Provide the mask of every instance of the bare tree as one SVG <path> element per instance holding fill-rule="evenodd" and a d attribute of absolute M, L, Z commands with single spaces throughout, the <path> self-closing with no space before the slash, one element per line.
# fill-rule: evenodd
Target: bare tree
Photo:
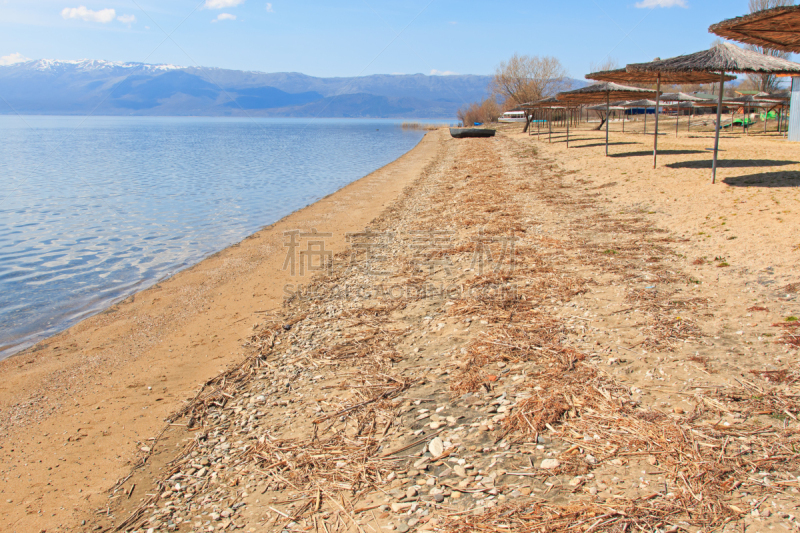
<path fill-rule="evenodd" d="M 470 104 L 458 110 L 457 117 L 464 126 L 471 126 L 477 123 L 487 123 L 496 122 L 501 113 L 500 108 L 493 96 L 489 97 L 482 102 Z"/>
<path fill-rule="evenodd" d="M 747 76 L 751 83 L 760 91 L 771 93 L 779 89 L 778 78 L 770 74 L 748 74 Z M 794 0 L 749 0 L 749 8 L 751 13 L 753 13 L 767 9 L 778 7 L 794 5 Z M 749 49 L 766 55 L 788 59 L 790 54 L 785 52 L 755 45 L 748 45 Z"/>
<path fill-rule="evenodd" d="M 501 62 L 497 68 L 489 88 L 491 93 L 499 100 L 504 101 L 504 108 L 510 104 L 514 106 L 543 99 L 554 95 L 568 88 L 569 84 L 566 71 L 558 59 L 551 56 L 531 56 L 514 54 L 507 62 Z"/>

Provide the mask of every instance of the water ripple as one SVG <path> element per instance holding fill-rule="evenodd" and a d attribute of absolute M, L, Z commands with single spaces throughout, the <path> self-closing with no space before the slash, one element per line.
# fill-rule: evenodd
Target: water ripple
<path fill-rule="evenodd" d="M 60 330 L 148 285 L 229 245 L 386 164 L 408 151 L 421 139 L 422 133 L 403 131 L 395 121 L 346 120 L 90 117 L 0 117 L 0 262 L 0 359 Z"/>

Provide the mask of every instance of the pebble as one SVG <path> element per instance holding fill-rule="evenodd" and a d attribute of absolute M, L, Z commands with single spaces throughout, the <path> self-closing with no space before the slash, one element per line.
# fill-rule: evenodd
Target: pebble
<path fill-rule="evenodd" d="M 404 522 L 397 523 L 397 527 L 396 531 L 400 532 L 401 533 L 407 533 L 410 529 L 409 525 Z"/>
<path fill-rule="evenodd" d="M 433 495 L 433 498 L 436 503 L 442 503 L 444 500 L 444 494 L 440 493 L 438 493 Z"/>
<path fill-rule="evenodd" d="M 587 454 L 585 457 L 585 460 L 587 464 L 593 465 L 597 463 L 597 459 L 592 455 L 591 454 Z"/>
<path fill-rule="evenodd" d="M 464 466 L 462 465 L 456 465 L 453 467 L 453 471 L 457 476 L 462 477 L 466 477 L 466 470 Z"/>
<path fill-rule="evenodd" d="M 407 502 L 396 502 L 391 504 L 391 508 L 393 512 L 398 513 L 399 513 L 406 510 L 411 508 L 412 504 L 413 503 Z"/>
<path fill-rule="evenodd" d="M 406 491 L 406 497 L 408 498 L 412 498 L 416 497 L 419 493 L 417 489 L 418 488 L 411 486 L 413 487 L 409 487 Z"/>
<path fill-rule="evenodd" d="M 412 527 L 416 525 L 420 521 L 416 518 L 413 518 L 409 520 L 407 524 L 410 527 Z"/>
<path fill-rule="evenodd" d="M 559 467 L 560 466 L 560 462 L 556 459 L 543 459 L 540 465 L 540 468 L 545 469 L 554 469 Z"/>
<path fill-rule="evenodd" d="M 444 447 L 443 442 L 440 437 L 435 437 L 437 438 L 432 439 L 428 446 L 428 450 L 433 457 L 437 457 L 441 456 L 444 452 Z"/>

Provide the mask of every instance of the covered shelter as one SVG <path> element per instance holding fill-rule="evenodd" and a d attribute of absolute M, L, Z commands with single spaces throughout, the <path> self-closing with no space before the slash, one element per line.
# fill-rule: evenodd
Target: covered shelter
<path fill-rule="evenodd" d="M 675 93 L 665 93 L 661 95 L 661 99 L 669 103 L 664 104 L 664 107 L 676 108 L 676 137 L 678 136 L 680 112 L 681 109 L 689 109 L 691 113 L 694 109 L 694 104 L 705 100 L 701 98 L 681 92 Z M 691 114 L 690 115 L 688 128 L 691 128 Z"/>
<path fill-rule="evenodd" d="M 715 83 L 720 81 L 720 76 L 706 71 L 699 71 L 632 70 L 630 64 L 626 68 L 600 72 L 587 75 L 587 79 L 607 81 L 611 82 L 624 81 L 631 83 L 656 84 L 655 125 L 653 161 L 653 168 L 657 167 L 658 141 L 658 131 L 660 107 L 661 82 L 671 84 L 704 83 Z M 729 81 L 736 78 L 732 76 L 726 76 L 724 80 Z"/>
<path fill-rule="evenodd" d="M 715 73 L 720 85 L 718 99 L 716 128 L 712 172 L 712 182 L 715 182 L 718 155 L 721 114 L 726 73 L 740 73 L 800 75 L 800 64 L 751 51 L 742 49 L 732 43 L 721 43 L 708 50 L 663 60 L 657 60 L 653 62 L 627 65 L 626 70 L 635 74 L 646 74 L 664 76 L 671 74 L 706 73 Z"/>
<path fill-rule="evenodd" d="M 606 156 L 608 156 L 609 134 L 609 123 L 608 119 L 610 108 L 610 102 L 612 98 L 616 100 L 639 98 L 656 95 L 656 91 L 635 87 L 622 85 L 612 82 L 601 82 L 575 90 L 559 93 L 556 98 L 567 105 L 571 104 L 576 105 L 583 104 L 600 103 L 605 102 L 606 106 L 605 151 Z"/>
<path fill-rule="evenodd" d="M 561 105 L 556 97 L 553 96 L 534 102 L 525 103 L 520 105 L 519 108 L 525 110 L 530 110 L 534 111 L 539 110 L 547 112 L 547 118 L 549 142 L 552 142 L 552 111 L 555 109 L 565 109 L 565 106 Z M 538 128 L 539 135 L 541 132 L 540 128 Z M 537 125 L 541 124 L 537 119 Z"/>

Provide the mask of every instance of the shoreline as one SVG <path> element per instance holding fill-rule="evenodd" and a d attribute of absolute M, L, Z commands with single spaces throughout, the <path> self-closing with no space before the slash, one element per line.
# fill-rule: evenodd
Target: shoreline
<path fill-rule="evenodd" d="M 241 358 L 243 341 L 268 310 L 281 307 L 284 283 L 291 279 L 281 268 L 286 254 L 284 231 L 316 229 L 334 234 L 324 245 L 335 254 L 345 249 L 345 233 L 364 229 L 436 154 L 440 134 L 432 132 L 400 158 L 187 268 L 0 362 L 4 380 L 0 390 L 0 451 L 4 456 L 0 504 L 11 523 L 28 523 L 24 529 L 66 527 L 76 519 L 77 510 L 101 504 L 108 488 L 128 470 L 136 452 L 168 415 L 201 384 Z M 54 463 L 34 475 L 24 466 L 37 461 Z M 21 473 L 31 474 L 20 487 Z M 61 507 L 63 512 L 40 514 Z M 59 450 L 54 459 L 51 449 Z"/>
<path fill-rule="evenodd" d="M 0 361 L 19 353 L 123 301 L 128 297 L 164 281 L 224 249 L 277 222 L 310 204 L 325 197 L 305 198 L 308 194 L 284 210 L 272 210 L 260 221 L 242 217 L 242 223 L 234 226 L 230 240 L 224 239 L 214 240 L 206 233 L 207 242 L 216 243 L 211 246 L 199 246 L 192 250 L 168 250 L 169 259 L 161 264 L 161 258 L 155 254 L 151 259 L 158 265 L 152 272 L 144 265 L 139 274 L 145 277 L 136 279 L 127 276 L 109 284 L 97 279 L 90 279 L 89 285 L 96 288 L 91 294 L 82 291 L 81 286 L 67 281 L 68 288 L 56 290 L 55 295 L 50 294 L 50 301 L 59 301 L 59 306 L 50 306 L 36 293 L 29 299 L 32 303 L 22 305 L 18 311 L 0 316 L 7 321 L 7 334 L 0 339 Z M 364 166 L 346 174 L 345 180 L 339 180 L 334 186 L 341 190 L 346 179 L 355 180 L 360 179 L 375 167 Z M 406 122 L 395 119 L 379 119 L 380 130 L 400 132 Z M 281 121 L 298 123 L 304 132 L 314 121 L 288 118 Z M 329 195 L 337 191 L 323 185 L 321 193 Z M 141 264 L 123 262 L 125 268 L 139 268 Z M 186 117 L 142 117 L 146 119 L 180 119 Z M 26 290 L 12 285 L 7 292 L 12 293 Z M 416 135 L 408 141 L 416 141 L 412 148 L 422 139 L 420 134 L 418 142 Z M 79 265 L 79 274 L 85 274 L 84 265 Z M 128 253 L 130 249 L 123 247 L 118 253 Z M 377 165 L 386 162 L 388 157 L 380 161 L 373 161 Z M 101 277 L 116 274 L 107 270 Z M 364 123 L 377 122 L 370 119 L 360 119 Z M 403 142 L 402 149 L 412 144 Z M 62 118 L 56 115 L 43 118 Z M 202 120 L 209 117 L 196 117 Z M 175 242 L 169 238 L 166 242 Z"/>

